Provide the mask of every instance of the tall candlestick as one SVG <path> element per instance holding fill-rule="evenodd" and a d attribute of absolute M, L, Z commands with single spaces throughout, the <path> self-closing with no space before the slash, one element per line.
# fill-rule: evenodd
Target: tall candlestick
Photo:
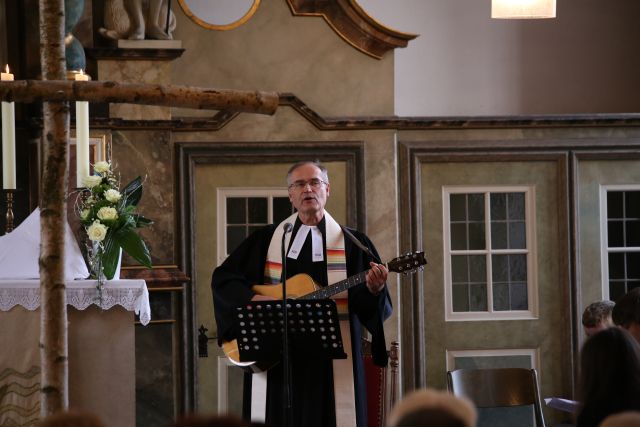
<path fill-rule="evenodd" d="M 76 101 L 76 108 L 76 187 L 80 188 L 84 186 L 84 180 L 89 174 L 90 167 L 89 162 L 89 109 L 88 102 L 84 101 Z M 81 71 L 75 75 L 75 81 L 88 81 L 90 77 Z"/>
<path fill-rule="evenodd" d="M 15 155 L 15 121 L 14 102 L 1 102 L 2 130 L 3 187 L 4 189 L 15 190 L 16 186 Z M 14 75 L 10 73 L 7 64 L 6 71 L 0 74 L 1 81 L 14 81 Z"/>

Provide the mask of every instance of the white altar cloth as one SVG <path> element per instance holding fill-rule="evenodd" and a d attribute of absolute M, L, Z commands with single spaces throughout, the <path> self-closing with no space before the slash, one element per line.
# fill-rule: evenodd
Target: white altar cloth
<path fill-rule="evenodd" d="M 66 281 L 66 295 L 68 304 L 79 310 L 84 310 L 91 305 L 94 304 L 104 310 L 108 310 L 117 304 L 129 311 L 133 311 L 138 314 L 142 325 L 147 325 L 151 318 L 151 314 L 148 289 L 144 280 L 134 279 L 126 280 L 113 280 L 105 282 L 102 294 L 102 300 L 100 304 L 96 280 L 74 280 Z M 36 310 L 40 305 L 40 281 L 36 279 L 12 279 L 6 280 L 0 279 L 0 311 L 7 311 L 18 305 L 30 311 Z"/>

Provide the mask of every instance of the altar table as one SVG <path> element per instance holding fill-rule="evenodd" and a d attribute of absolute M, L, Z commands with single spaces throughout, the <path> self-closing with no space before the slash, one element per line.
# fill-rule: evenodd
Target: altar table
<path fill-rule="evenodd" d="M 115 280 L 106 282 L 100 299 L 96 287 L 97 282 L 90 280 L 75 280 L 66 282 L 66 293 L 68 308 L 69 408 L 97 414 L 107 426 L 135 426 L 135 336 L 133 311 L 139 314 L 140 322 L 145 326 L 150 320 L 149 292 L 143 280 Z M 0 280 L 0 426 L 34 425 L 37 421 L 40 413 L 40 355 L 39 348 L 40 326 L 40 280 Z"/>

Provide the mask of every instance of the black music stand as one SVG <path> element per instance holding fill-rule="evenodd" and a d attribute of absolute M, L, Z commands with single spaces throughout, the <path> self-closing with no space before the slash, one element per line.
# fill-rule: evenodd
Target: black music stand
<path fill-rule="evenodd" d="M 338 315 L 335 301 L 329 299 L 317 300 L 292 300 L 287 300 L 289 344 L 293 357 L 336 359 L 343 359 L 347 357 L 343 347 Z M 236 308 L 235 316 L 238 333 L 237 337 L 240 361 L 277 362 L 282 358 L 282 335 L 284 331 L 283 326 L 282 301 L 254 301 Z"/>

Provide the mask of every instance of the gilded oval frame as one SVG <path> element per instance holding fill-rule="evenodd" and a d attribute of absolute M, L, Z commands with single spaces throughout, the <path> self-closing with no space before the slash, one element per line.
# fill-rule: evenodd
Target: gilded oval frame
<path fill-rule="evenodd" d="M 262 0 L 254 0 L 248 11 L 240 18 L 228 24 L 220 25 L 210 23 L 200 18 L 193 13 L 187 4 L 187 0 L 178 0 L 178 1 L 184 13 L 195 23 L 209 30 L 224 31 L 235 29 L 249 20 L 256 12 Z"/>

